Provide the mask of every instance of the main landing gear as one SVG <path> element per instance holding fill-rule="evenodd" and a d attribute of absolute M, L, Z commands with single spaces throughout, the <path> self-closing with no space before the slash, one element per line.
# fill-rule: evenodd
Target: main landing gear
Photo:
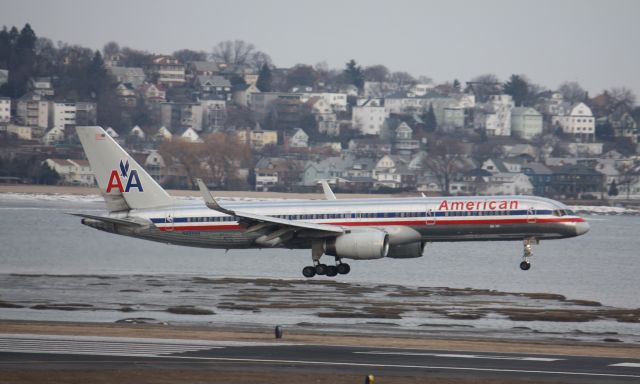
<path fill-rule="evenodd" d="M 330 265 L 322 264 L 318 263 L 313 266 L 307 266 L 303 268 L 302 273 L 305 277 L 310 278 L 314 277 L 316 275 L 325 275 L 329 277 L 334 277 L 340 274 L 347 274 L 350 272 L 350 268 L 349 264 L 343 263 L 336 257 L 336 265 Z"/>
<path fill-rule="evenodd" d="M 526 271 L 530 269 L 531 268 L 530 257 L 533 256 L 532 247 L 533 243 L 537 244 L 539 242 L 534 238 L 523 239 L 523 260 L 520 264 L 520 269 L 524 271 Z"/>

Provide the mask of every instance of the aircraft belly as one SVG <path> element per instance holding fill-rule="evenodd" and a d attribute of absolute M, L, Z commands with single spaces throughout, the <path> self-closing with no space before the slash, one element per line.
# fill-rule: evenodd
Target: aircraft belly
<path fill-rule="evenodd" d="M 520 240 L 524 238 L 533 237 L 540 239 L 557 239 L 575 236 L 575 232 L 572 228 L 563 223 L 547 223 L 543 224 L 537 223 L 527 223 L 525 224 L 468 224 L 462 225 L 440 224 L 422 226 L 413 228 L 421 233 L 423 240 L 432 242 L 443 241 L 481 241 Z"/>
<path fill-rule="evenodd" d="M 237 230 L 223 231 L 185 231 L 181 230 L 163 231 L 154 228 L 138 232 L 136 237 L 140 237 L 150 240 L 168 243 L 195 247 L 233 249 L 234 248 L 247 248 L 253 246 L 253 238 L 244 234 L 243 232 Z"/>

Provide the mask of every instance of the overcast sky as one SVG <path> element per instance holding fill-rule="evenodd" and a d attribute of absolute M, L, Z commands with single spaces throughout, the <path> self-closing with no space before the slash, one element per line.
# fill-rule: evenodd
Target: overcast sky
<path fill-rule="evenodd" d="M 534 82 L 555 89 L 562 81 L 577 81 L 593 95 L 612 87 L 629 87 L 640 97 L 640 0 L 581 1 L 555 0 L 451 0 L 435 1 L 413 0 L 315 0 L 226 0 L 222 1 L 170 0 L 55 0 L 0 0 L 0 25 L 21 27 L 29 21 L 38 36 L 99 49 L 109 41 L 155 53 L 169 53 L 182 48 L 210 51 L 217 42 L 229 39 L 243 39 L 270 55 L 277 66 L 289 67 L 297 63 L 314 64 L 324 61 L 334 68 L 343 68 L 345 62 L 352 58 L 362 65 L 383 64 L 393 71 L 404 70 L 415 76 L 426 75 L 441 83 L 456 78 L 464 82 L 479 74 L 494 73 L 503 81 L 513 74 L 525 74 Z"/>

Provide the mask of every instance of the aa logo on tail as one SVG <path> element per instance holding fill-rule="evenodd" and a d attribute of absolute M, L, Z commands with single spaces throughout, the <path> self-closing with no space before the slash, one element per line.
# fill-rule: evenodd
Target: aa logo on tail
<path fill-rule="evenodd" d="M 143 188 L 138 175 L 137 170 L 129 170 L 129 163 L 127 159 L 125 163 L 121 160 L 119 165 L 120 171 L 113 169 L 111 173 L 107 187 L 106 192 L 110 193 L 112 189 L 116 189 L 121 192 L 129 192 L 133 188 L 137 188 L 138 192 L 143 192 Z M 127 182 L 123 188 L 123 181 Z"/>

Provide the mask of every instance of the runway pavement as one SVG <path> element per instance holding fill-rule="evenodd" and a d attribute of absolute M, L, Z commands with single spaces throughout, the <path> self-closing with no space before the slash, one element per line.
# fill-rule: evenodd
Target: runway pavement
<path fill-rule="evenodd" d="M 490 380 L 502 379 L 516 382 L 523 379 L 569 383 L 640 383 L 640 359 L 608 358 L 594 357 L 503 353 L 354 347 L 262 342 L 200 341 L 188 340 L 110 337 L 66 336 L 19 334 L 0 334 L 0 377 L 3 370 L 37 369 L 96 369 L 108 366 L 114 369 L 126 368 L 132 365 L 160 365 L 184 370 L 219 369 L 239 369 L 264 372 L 294 369 L 311 373 L 352 374 L 385 374 L 421 377 L 473 378 Z"/>

